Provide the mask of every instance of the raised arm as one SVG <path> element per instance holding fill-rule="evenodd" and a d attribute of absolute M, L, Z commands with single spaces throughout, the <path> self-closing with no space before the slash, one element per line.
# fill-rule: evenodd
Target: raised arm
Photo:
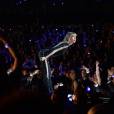
<path fill-rule="evenodd" d="M 101 81 L 100 72 L 99 63 L 100 62 L 96 61 L 96 76 L 98 85 L 101 85 Z"/>
<path fill-rule="evenodd" d="M 3 43 L 5 47 L 9 52 L 11 56 L 12 56 L 14 60 L 13 64 L 11 64 L 11 69 L 10 67 L 7 73 L 9 74 L 14 71 L 15 71 L 15 70 L 17 66 L 17 59 L 15 54 L 13 50 L 3 38 L 0 38 L 0 41 L 3 42 Z"/>

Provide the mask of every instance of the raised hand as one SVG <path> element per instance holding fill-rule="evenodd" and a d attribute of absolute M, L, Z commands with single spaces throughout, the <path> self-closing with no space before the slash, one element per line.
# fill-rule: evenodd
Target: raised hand
<path fill-rule="evenodd" d="M 96 66 L 99 66 L 100 62 L 99 64 L 99 61 L 96 61 Z"/>

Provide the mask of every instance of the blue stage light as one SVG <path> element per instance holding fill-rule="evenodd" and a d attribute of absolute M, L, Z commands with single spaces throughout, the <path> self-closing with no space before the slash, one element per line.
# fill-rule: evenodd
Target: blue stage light
<path fill-rule="evenodd" d="M 91 88 L 89 87 L 87 87 L 86 91 L 89 92 L 91 91 Z"/>

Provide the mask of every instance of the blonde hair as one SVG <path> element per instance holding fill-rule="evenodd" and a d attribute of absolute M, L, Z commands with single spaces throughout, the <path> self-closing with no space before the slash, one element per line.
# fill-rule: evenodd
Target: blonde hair
<path fill-rule="evenodd" d="M 76 36 L 78 35 L 74 32 L 68 32 L 65 37 L 64 40 L 64 42 L 67 42 L 69 38 L 70 37 L 76 35 Z"/>

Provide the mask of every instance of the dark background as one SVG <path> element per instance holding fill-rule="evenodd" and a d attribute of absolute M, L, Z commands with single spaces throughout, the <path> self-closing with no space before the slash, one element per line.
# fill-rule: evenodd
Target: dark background
<path fill-rule="evenodd" d="M 41 23 L 60 23 L 69 24 L 80 23 L 107 22 L 113 22 L 114 18 L 113 12 L 114 10 L 114 1 L 112 0 L 24 0 L 0 0 L 0 23 L 30 23 L 35 20 L 37 20 Z"/>

